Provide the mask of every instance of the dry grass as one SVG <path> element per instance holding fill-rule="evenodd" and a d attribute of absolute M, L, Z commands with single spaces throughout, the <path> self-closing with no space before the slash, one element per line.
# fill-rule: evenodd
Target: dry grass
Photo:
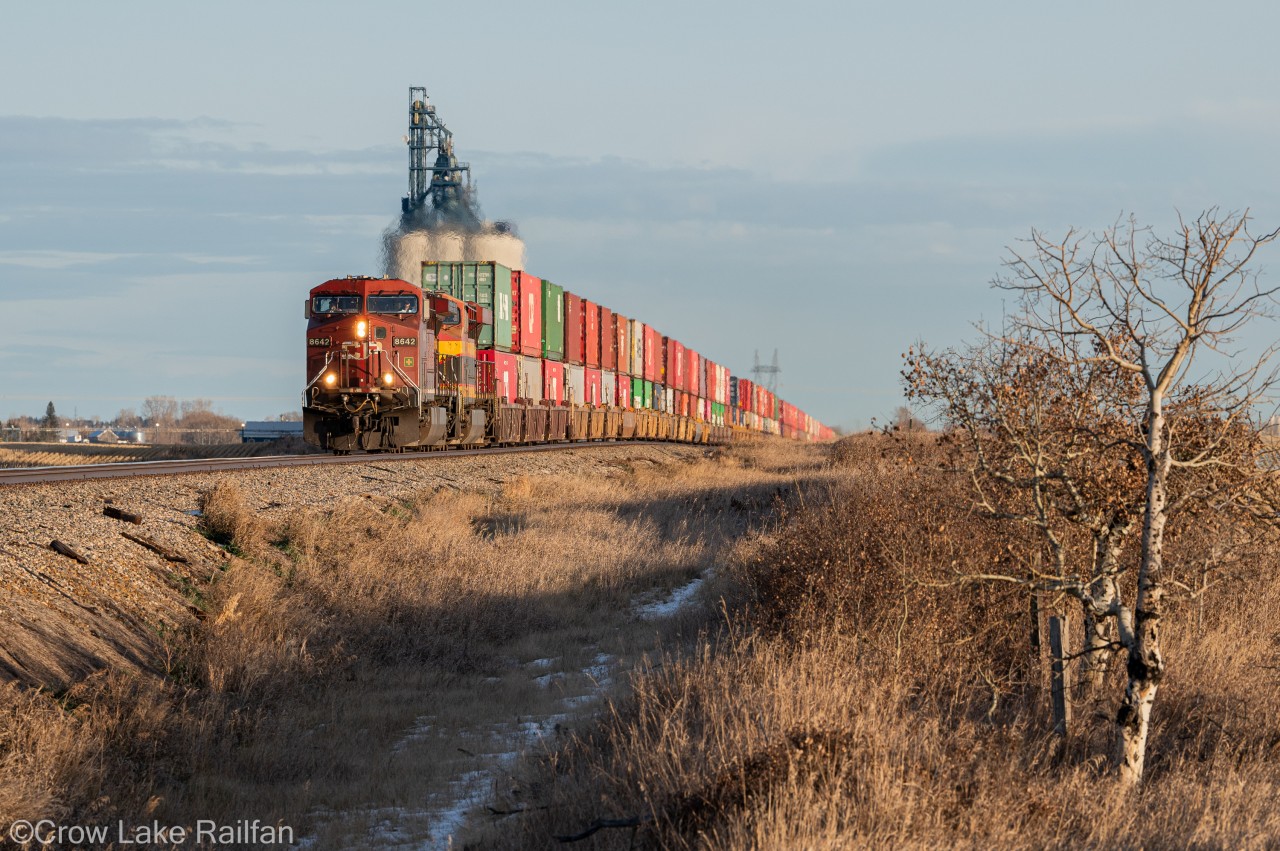
<path fill-rule="evenodd" d="M 776 507 L 779 497 L 820 466 L 810 451 L 767 440 L 689 462 L 631 459 L 594 476 L 523 477 L 498 488 L 447 487 L 405 499 L 353 499 L 268 524 L 252 511 L 229 478 L 201 498 L 203 533 L 240 557 L 203 594 L 207 615 L 189 634 L 169 637 L 169 675 L 161 682 L 123 676 L 99 678 L 71 695 L 6 692 L 0 724 L 0 757 L 9 774 L 0 781 L 0 819 L 35 814 L 87 819 L 113 814 L 179 824 L 199 818 L 255 818 L 318 830 L 319 847 L 361 847 L 383 806 L 405 819 L 467 769 L 466 751 L 499 748 L 502 742 L 476 741 L 531 716 L 550 717 L 565 700 L 594 687 L 582 673 L 600 653 L 624 666 L 636 663 L 660 641 L 679 643 L 693 624 L 678 617 L 659 630 L 632 615 L 632 601 L 722 567 L 728 552 Z M 558 661 L 555 690 L 534 683 L 528 665 L 551 657 Z M 430 718 L 431 735 L 422 741 L 408 734 Z"/>
<path fill-rule="evenodd" d="M 311 454 L 318 451 L 295 437 L 268 443 L 238 443 L 195 446 L 179 445 L 20 443 L 0 443 L 0 468 L 35 467 L 210 458 L 252 457 L 281 454 Z"/>
<path fill-rule="evenodd" d="M 1127 797 L 1117 793 L 1106 767 L 1120 672 L 1100 700 L 1076 704 L 1077 731 L 1064 745 L 1049 732 L 1041 667 L 1027 649 L 1025 596 L 998 587 L 940 584 L 955 573 L 1003 563 L 1008 539 L 964 510 L 963 484 L 938 470 L 928 437 L 904 445 L 864 436 L 843 444 L 836 455 L 841 482 L 807 494 L 806 505 L 774 539 L 762 541 L 738 574 L 747 591 L 728 641 L 651 672 L 603 723 L 527 771 L 528 799 L 544 807 L 479 835 L 475 847 L 542 848 L 552 836 L 575 833 L 599 819 L 639 819 L 637 830 L 602 830 L 577 848 L 1092 847 L 1273 847 L 1280 838 L 1280 814 L 1274 805 L 1280 784 L 1280 553 L 1263 554 L 1252 572 L 1219 588 L 1200 623 L 1185 604 L 1166 622 L 1170 673 L 1158 697 L 1144 789 Z M 1171 562 L 1196 549 L 1195 529 L 1183 527 L 1172 537 Z"/>

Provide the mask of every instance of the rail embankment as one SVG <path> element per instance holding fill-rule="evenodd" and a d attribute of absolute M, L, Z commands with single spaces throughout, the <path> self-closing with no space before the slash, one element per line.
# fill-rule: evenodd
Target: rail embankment
<path fill-rule="evenodd" d="M 609 446 L 531 455 L 427 460 L 14 487 L 0 490 L 0 675 L 10 682 L 0 687 L 0 817 L 188 825 L 199 819 L 286 825 L 310 847 L 383 847 L 405 843 L 447 843 L 468 815 L 510 779 L 521 753 L 557 747 L 596 714 L 610 695 L 626 693 L 629 671 L 664 648 L 679 649 L 713 619 L 722 576 L 761 540 L 760 531 L 800 483 L 826 474 L 821 449 L 760 440 L 726 450 L 672 446 Z M 57 539 L 84 562 L 49 547 Z"/>

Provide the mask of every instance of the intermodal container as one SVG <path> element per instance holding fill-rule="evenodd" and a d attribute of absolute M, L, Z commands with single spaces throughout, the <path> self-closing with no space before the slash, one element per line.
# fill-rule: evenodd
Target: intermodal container
<path fill-rule="evenodd" d="M 703 392 L 699 379 L 701 359 L 697 352 L 691 349 L 686 349 L 686 390 L 694 396 L 701 396 Z"/>
<path fill-rule="evenodd" d="M 662 410 L 671 413 L 675 411 L 675 392 L 674 388 L 665 385 L 662 392 L 663 406 Z"/>
<path fill-rule="evenodd" d="M 645 362 L 644 358 L 645 336 L 645 324 L 633 319 L 628 322 L 629 362 L 629 372 L 634 377 L 645 380 Z"/>
<path fill-rule="evenodd" d="M 617 405 L 617 386 L 618 382 L 616 373 L 611 370 L 601 370 L 601 390 L 600 394 L 601 404 L 607 406 L 613 406 Z"/>
<path fill-rule="evenodd" d="M 583 344 L 583 354 L 585 366 L 597 369 L 601 367 L 601 344 L 600 325 L 601 309 L 598 304 L 584 299 Z"/>
<path fill-rule="evenodd" d="M 584 367 L 574 364 L 564 364 L 565 401 L 570 404 L 583 405 L 586 401 Z"/>
<path fill-rule="evenodd" d="M 602 370 L 588 367 L 584 369 L 585 383 L 585 392 L 584 399 L 586 404 L 592 406 L 601 406 L 605 404 L 602 382 Z"/>
<path fill-rule="evenodd" d="M 542 283 L 542 356 L 546 359 L 563 362 L 564 356 L 565 319 L 564 308 L 564 289 L 544 279 Z"/>
<path fill-rule="evenodd" d="M 617 371 L 617 338 L 613 326 L 614 314 L 609 308 L 601 306 L 599 310 L 599 324 L 598 328 L 600 341 L 599 345 L 600 367 L 605 370 Z"/>
<path fill-rule="evenodd" d="M 581 366 L 584 362 L 584 320 L 583 299 L 575 294 L 565 291 L 563 295 L 564 307 L 564 362 Z"/>
<path fill-rule="evenodd" d="M 483 394 L 492 394 L 509 403 L 514 403 L 518 395 L 520 373 L 517 355 L 488 349 L 477 351 L 478 369 L 478 391 Z"/>
<path fill-rule="evenodd" d="M 542 281 L 538 278 L 523 272 L 513 272 L 512 289 L 514 352 L 525 356 L 540 358 L 542 353 Z"/>
<path fill-rule="evenodd" d="M 448 263 L 429 261 L 422 264 L 421 282 L 424 290 L 445 292 L 456 298 L 490 308 L 493 323 L 482 325 L 477 341 L 478 348 L 512 351 L 512 270 L 494 262 L 468 262 Z"/>
<path fill-rule="evenodd" d="M 644 380 L 642 384 L 642 394 L 640 407 L 648 409 L 654 409 L 654 385 L 652 381 L 648 380 Z"/>
<path fill-rule="evenodd" d="M 618 313 L 614 313 L 613 317 L 614 333 L 616 348 L 616 371 L 620 374 L 631 375 L 630 364 L 630 320 Z"/>
<path fill-rule="evenodd" d="M 668 385 L 683 392 L 687 389 L 686 372 L 685 368 L 686 364 L 685 347 L 678 341 L 669 337 L 664 339 L 665 356 L 664 361 L 664 379 Z"/>
<path fill-rule="evenodd" d="M 443 292 L 452 294 L 454 290 L 454 270 L 456 263 L 423 262 L 420 283 L 423 290 L 434 292 Z"/>
<path fill-rule="evenodd" d="M 632 388 L 632 380 L 629 375 L 621 373 L 616 373 L 616 379 L 615 390 L 616 388 L 615 404 L 624 409 L 629 409 L 633 407 Z"/>
<path fill-rule="evenodd" d="M 630 407 L 639 409 L 644 407 L 644 382 L 642 378 L 637 376 L 630 377 L 630 392 L 629 397 L 631 401 Z"/>
<path fill-rule="evenodd" d="M 650 326 L 646 326 L 644 341 L 644 378 L 650 382 L 656 382 L 660 380 L 661 352 L 661 335 Z"/>
<path fill-rule="evenodd" d="M 559 405 L 564 402 L 564 386 L 565 382 L 564 365 L 560 362 L 543 359 L 542 363 L 543 381 L 542 387 L 543 399 Z"/>
<path fill-rule="evenodd" d="M 541 358 L 521 355 L 518 360 L 517 398 L 536 403 L 542 401 L 543 374 Z"/>

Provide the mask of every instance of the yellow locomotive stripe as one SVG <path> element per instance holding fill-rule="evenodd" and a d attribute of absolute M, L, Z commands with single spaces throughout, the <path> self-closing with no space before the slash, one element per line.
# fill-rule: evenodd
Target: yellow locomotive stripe
<path fill-rule="evenodd" d="M 463 346 L 463 341 L 454 341 L 440 340 L 437 344 L 438 353 L 443 356 L 457 356 L 462 354 Z"/>

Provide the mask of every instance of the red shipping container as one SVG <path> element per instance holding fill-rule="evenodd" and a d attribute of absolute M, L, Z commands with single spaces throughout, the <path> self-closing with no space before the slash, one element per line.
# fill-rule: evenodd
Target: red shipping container
<path fill-rule="evenodd" d="M 527 356 L 542 357 L 542 314 L 541 310 L 542 290 L 542 280 L 519 270 L 512 273 L 512 294 L 513 352 Z"/>
<path fill-rule="evenodd" d="M 671 338 L 666 338 L 666 351 L 664 380 L 667 385 L 677 390 L 683 391 L 687 390 L 687 378 L 685 348 L 680 342 Z"/>
<path fill-rule="evenodd" d="M 600 365 L 602 369 L 617 371 L 617 339 L 613 327 L 613 313 L 609 308 L 601 306 L 599 310 L 599 323 L 598 328 Z"/>
<path fill-rule="evenodd" d="M 565 291 L 564 295 L 565 315 L 564 338 L 564 362 L 576 365 L 583 365 L 584 315 L 582 298 Z"/>
<path fill-rule="evenodd" d="M 661 381 L 660 369 L 661 365 L 661 346 L 662 336 L 650 326 L 646 324 L 644 335 L 644 380 L 657 383 Z"/>
<path fill-rule="evenodd" d="M 685 373 L 686 389 L 692 396 L 701 396 L 702 389 L 697 377 L 699 373 L 700 356 L 693 349 L 686 349 L 686 360 Z"/>
<path fill-rule="evenodd" d="M 478 370 L 478 391 L 483 394 L 488 394 L 496 392 L 499 398 L 511 403 L 515 403 L 518 393 L 519 379 L 517 355 L 491 350 L 481 350 L 477 352 Z"/>
<path fill-rule="evenodd" d="M 616 355 L 617 359 L 616 370 L 621 375 L 630 375 L 629 355 L 630 351 L 630 337 L 629 333 L 630 321 L 620 313 L 613 313 L 614 326 L 613 333 L 616 345 Z"/>
<path fill-rule="evenodd" d="M 601 310 L 598 304 L 584 299 L 584 341 L 583 345 L 585 366 L 598 369 L 601 365 L 600 336 L 600 318 Z"/>
<path fill-rule="evenodd" d="M 619 407 L 626 409 L 631 408 L 631 377 L 623 373 L 618 373 L 616 380 L 616 397 L 614 404 Z"/>
<path fill-rule="evenodd" d="M 543 359 L 543 399 L 558 404 L 563 403 L 565 399 L 564 364 Z"/>
<path fill-rule="evenodd" d="M 598 369 L 587 368 L 584 370 L 585 386 L 585 403 L 591 406 L 601 406 L 607 404 L 602 398 L 602 384 L 601 371 Z"/>

